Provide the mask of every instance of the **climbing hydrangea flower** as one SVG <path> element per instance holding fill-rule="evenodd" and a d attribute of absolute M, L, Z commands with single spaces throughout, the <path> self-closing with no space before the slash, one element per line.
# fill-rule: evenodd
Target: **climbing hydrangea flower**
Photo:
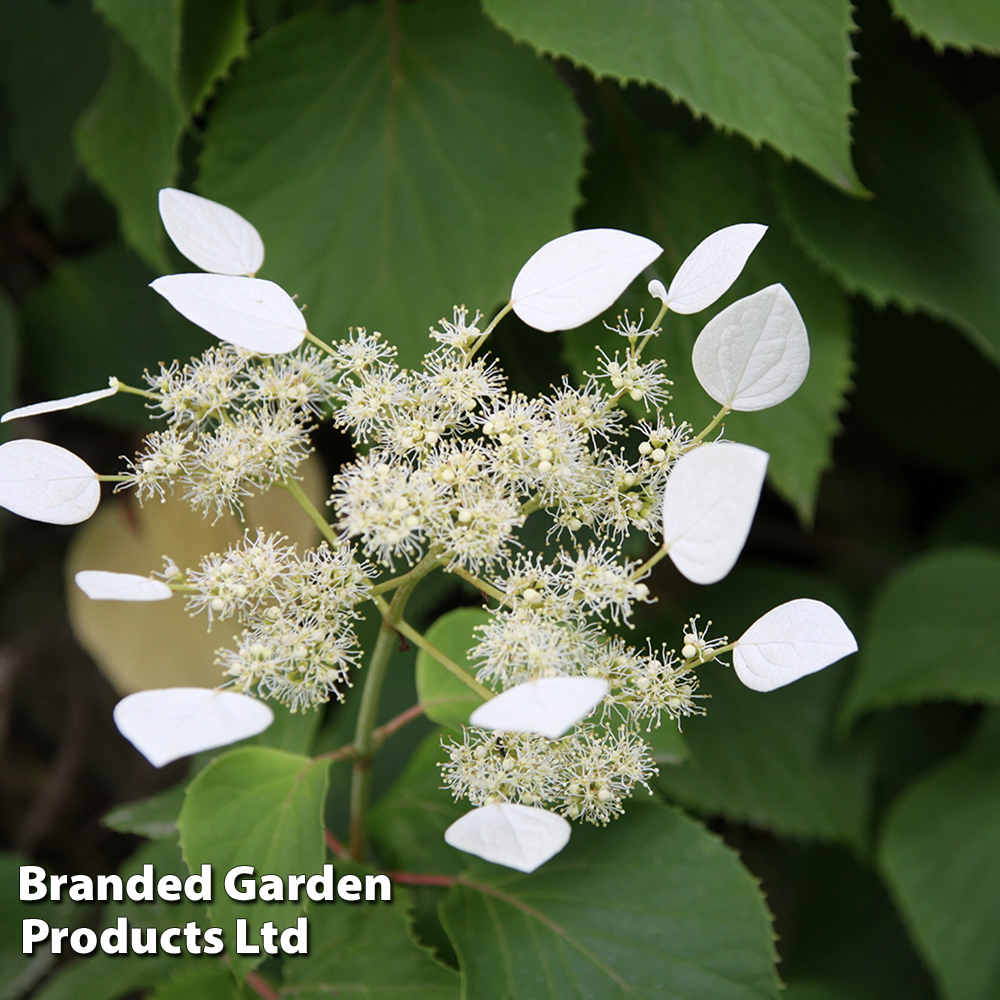
<path fill-rule="evenodd" d="M 698 668 L 731 651 L 738 678 L 756 690 L 772 690 L 854 651 L 854 638 L 833 610 L 815 601 L 790 602 L 764 616 L 733 644 L 690 621 L 678 648 L 628 641 L 618 630 L 633 628 L 636 605 L 653 602 L 648 575 L 664 556 L 695 583 L 711 583 L 728 573 L 745 543 L 769 459 L 758 449 L 719 440 L 728 411 L 761 409 L 786 399 L 804 379 L 809 357 L 806 330 L 788 292 L 778 284 L 729 306 L 708 323 L 694 347 L 694 371 L 722 410 L 701 433 L 668 411 L 671 384 L 664 359 L 644 355 L 667 310 L 694 313 L 714 302 L 735 280 L 766 227 L 736 224 L 707 237 L 681 266 L 667 290 L 657 279 L 648 288 L 663 305 L 652 323 L 623 314 L 611 329 L 621 336 L 614 354 L 601 352 L 581 386 L 564 380 L 536 398 L 514 391 L 486 346 L 494 326 L 510 309 L 539 331 L 569 330 L 601 314 L 662 250 L 652 240 L 615 230 L 588 230 L 559 237 L 536 252 L 513 281 L 509 304 L 491 321 L 461 305 L 433 328 L 421 366 L 406 370 L 380 332 L 357 328 L 332 344 L 315 337 L 293 299 L 275 283 L 255 277 L 265 258 L 257 229 L 226 207 L 168 188 L 159 201 L 166 229 L 183 254 L 207 272 L 159 277 L 152 288 L 221 341 L 198 357 L 148 371 L 144 390 L 111 380 L 109 388 L 11 412 L 9 418 L 86 404 L 120 391 L 141 394 L 158 424 L 120 476 L 101 477 L 73 454 L 44 442 L 22 440 L 0 445 L 0 506 L 36 519 L 70 523 L 88 518 L 98 504 L 102 477 L 146 501 L 178 492 L 197 510 L 216 518 L 268 487 L 286 488 L 304 506 L 324 537 L 304 552 L 281 536 L 257 531 L 185 570 L 167 558 L 159 579 L 84 571 L 76 579 L 92 599 L 155 600 L 180 592 L 193 614 L 239 622 L 239 638 L 216 657 L 229 692 L 173 689 L 130 696 L 115 711 L 120 729 L 158 766 L 181 755 L 250 736 L 270 724 L 271 712 L 255 698 L 275 699 L 296 711 L 344 697 L 363 658 L 354 623 L 374 608 L 385 620 L 367 675 L 377 685 L 398 630 L 484 698 L 459 736 L 443 744 L 443 784 L 475 808 L 447 831 L 449 844 L 530 872 L 566 844 L 570 820 L 604 825 L 622 813 L 624 800 L 657 772 L 646 734 L 707 710 L 698 693 Z M 411 629 L 402 615 L 412 587 L 433 570 L 457 574 L 483 592 L 489 611 L 466 650 L 473 677 Z M 312 450 L 311 433 L 324 418 L 351 435 L 356 455 L 331 477 L 328 520 L 299 486 L 299 467 Z M 622 541 L 637 532 L 659 546 L 646 563 L 622 555 Z M 522 530 L 529 517 L 542 522 L 546 545 L 528 548 Z"/>

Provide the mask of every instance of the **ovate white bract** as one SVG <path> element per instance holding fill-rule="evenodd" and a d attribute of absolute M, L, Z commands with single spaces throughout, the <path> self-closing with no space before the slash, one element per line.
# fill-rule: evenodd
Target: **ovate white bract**
<path fill-rule="evenodd" d="M 566 820 L 554 813 L 539 808 L 507 803 L 479 807 L 464 815 L 445 830 L 445 841 L 451 846 L 489 861 L 527 873 L 532 872 L 564 848 L 571 834 L 571 826 Z"/>
<path fill-rule="evenodd" d="M 765 692 L 776 689 L 823 668 L 856 651 L 858 647 L 854 636 L 836 611 L 822 602 L 810 599 L 797 599 L 776 607 L 755 622 L 734 644 L 733 663 L 737 675 L 744 685 L 756 691 Z"/>
<path fill-rule="evenodd" d="M 555 739 L 563 735 L 577 722 L 591 713 L 608 692 L 608 684 L 603 680 L 586 677 L 554 677 L 529 681 L 511 688 L 480 706 L 471 714 L 469 722 L 474 726 L 500 731 L 532 733 Z"/>
<path fill-rule="evenodd" d="M 598 315 L 614 303 L 635 277 L 662 253 L 662 248 L 654 242 L 638 235 L 614 229 L 592 229 L 570 233 L 546 243 L 523 265 L 514 282 L 510 296 L 514 311 L 528 326 L 544 331 L 568 330 L 577 327 Z"/>
<path fill-rule="evenodd" d="M 664 291 L 660 281 L 649 282 L 648 293 L 666 303 L 672 312 L 683 314 L 696 313 L 708 307 L 729 289 L 741 272 L 748 258 L 767 230 L 767 225 L 744 223 L 723 228 L 704 239 L 683 262 L 674 277 L 668 290 Z"/>
<path fill-rule="evenodd" d="M 673 467 L 664 490 L 663 512 L 664 547 L 680 572 L 692 582 L 703 584 L 714 583 L 726 576 L 735 563 L 745 543 L 756 510 L 764 480 L 769 457 L 767 453 L 748 445 L 720 442 L 700 446 L 684 455 Z"/>
<path fill-rule="evenodd" d="M 291 297 L 278 284 L 262 279 L 224 275 L 191 273 L 163 276 L 153 281 L 150 286 L 167 300 L 182 315 L 222 340 L 262 355 L 280 354 L 293 350 L 302 343 L 307 327 L 304 317 Z"/>
<path fill-rule="evenodd" d="M 173 188 L 164 188 L 159 193 L 159 210 L 165 229 L 178 250 L 187 258 L 205 271 L 227 275 L 252 275 L 258 271 L 264 260 L 264 245 L 256 228 L 232 209 L 205 198 Z"/>
<path fill-rule="evenodd" d="M 0 423 L 16 419 L 73 408 L 115 395 L 119 389 L 118 379 L 111 378 L 109 388 L 29 405 L 8 411 L 0 417 Z"/>
<path fill-rule="evenodd" d="M 810 351 L 805 324 L 791 296 L 781 284 L 775 284 L 737 301 L 723 310 L 706 325 L 694 345 L 692 359 L 695 372 L 701 385 L 714 400 L 738 411 L 757 411 L 776 405 L 791 396 L 803 382 L 809 369 Z"/>
<path fill-rule="evenodd" d="M 72 524 L 84 521 L 92 515 L 100 500 L 100 484 L 96 473 L 81 459 L 68 450 L 47 442 L 30 439 L 19 439 L 0 444 L 0 506 L 27 518 L 52 524 Z"/>
<path fill-rule="evenodd" d="M 226 745 L 262 732 L 273 722 L 273 713 L 266 704 L 241 694 L 202 688 L 171 688 L 138 692 L 124 698 L 114 709 L 114 720 L 120 732 L 157 768 L 172 761 L 204 750 Z"/>
<path fill-rule="evenodd" d="M 95 570 L 87 570 L 76 573 L 74 578 L 78 588 L 92 600 L 110 600 L 140 602 L 165 600 L 171 598 L 173 592 L 164 582 L 134 574 Z"/>

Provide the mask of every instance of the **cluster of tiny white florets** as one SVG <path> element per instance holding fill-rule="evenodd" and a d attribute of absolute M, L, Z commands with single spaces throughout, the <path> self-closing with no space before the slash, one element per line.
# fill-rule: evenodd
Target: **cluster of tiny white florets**
<path fill-rule="evenodd" d="M 176 362 L 146 375 L 154 415 L 166 419 L 168 428 L 148 435 L 143 449 L 128 465 L 122 487 L 134 486 L 140 499 L 165 496 L 166 491 L 179 483 L 187 500 L 197 509 L 217 515 L 240 509 L 245 498 L 291 476 L 311 450 L 309 435 L 313 421 L 330 400 L 338 372 L 330 359 L 313 347 L 304 347 L 294 354 L 262 359 L 246 351 L 223 344 L 181 366 Z"/>
<path fill-rule="evenodd" d="M 664 487 L 672 464 L 694 443 L 690 426 L 662 413 L 670 384 L 659 361 L 642 362 L 642 345 L 654 334 L 624 316 L 615 328 L 629 342 L 578 387 L 567 380 L 535 399 L 509 390 L 495 359 L 478 353 L 483 345 L 482 317 L 462 307 L 430 333 L 437 343 L 418 370 L 403 369 L 380 333 L 358 329 L 323 351 L 310 346 L 290 355 L 262 359 L 235 347 L 216 347 L 182 367 L 176 363 L 147 376 L 152 409 L 168 426 L 150 435 L 125 477 L 143 499 L 180 485 L 193 507 L 216 514 L 238 508 L 247 495 L 276 483 L 291 486 L 310 447 L 310 430 L 323 415 L 352 435 L 360 454 L 335 474 L 329 502 L 340 542 L 301 553 L 283 537 L 257 532 L 185 573 L 169 562 L 163 578 L 188 595 L 189 609 L 215 619 L 237 618 L 243 629 L 235 649 L 220 649 L 217 661 L 236 689 L 278 699 L 296 709 L 341 697 L 360 654 L 352 622 L 380 573 L 424 560 L 472 580 L 498 603 L 468 654 L 481 682 L 499 692 L 528 680 L 566 675 L 606 680 L 609 692 L 595 718 L 558 740 L 466 728 L 462 741 L 449 744 L 443 772 L 447 787 L 476 804 L 509 801 L 550 806 L 570 817 L 604 824 L 622 810 L 622 800 L 657 770 L 641 732 L 700 712 L 694 668 L 718 647 L 691 623 L 682 651 L 633 647 L 609 629 L 631 624 L 635 604 L 651 602 L 643 566 L 620 555 L 620 543 L 634 528 L 656 537 Z M 527 517 L 537 511 L 562 546 L 551 558 L 522 550 L 518 534 Z M 633 426 L 621 404 L 627 399 L 646 408 L 648 418 Z"/>
<path fill-rule="evenodd" d="M 198 568 L 183 575 L 170 563 L 163 575 L 188 594 L 188 608 L 193 612 L 206 611 L 210 620 L 236 617 L 244 627 L 236 650 L 220 649 L 216 659 L 236 689 L 278 699 L 295 710 L 320 704 L 332 697 L 342 700 L 350 666 L 356 665 L 361 652 L 353 627 L 357 605 L 367 599 L 372 568 L 358 562 L 349 547 L 332 548 L 324 543 L 302 555 L 280 535 L 266 535 L 258 530 L 255 537 L 248 534 L 223 554 L 213 553 L 205 557 Z"/>
<path fill-rule="evenodd" d="M 555 741 L 534 734 L 508 733 L 499 734 L 466 728 L 461 742 L 453 741 L 447 745 L 448 760 L 442 765 L 443 779 L 456 797 L 466 797 L 475 806 L 506 802 L 550 808 L 570 818 L 603 825 L 623 812 L 623 801 L 631 795 L 636 784 L 644 785 L 658 771 L 643 738 L 625 727 L 610 732 L 583 723 L 571 734 Z"/>

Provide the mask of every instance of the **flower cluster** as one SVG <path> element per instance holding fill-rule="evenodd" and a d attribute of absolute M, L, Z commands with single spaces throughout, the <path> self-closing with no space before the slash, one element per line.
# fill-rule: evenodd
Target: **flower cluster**
<path fill-rule="evenodd" d="M 209 273 L 164 276 L 151 287 L 222 342 L 196 359 L 147 373 L 148 390 L 111 380 L 108 389 L 13 411 L 3 419 L 88 403 L 120 391 L 139 393 L 162 423 L 121 476 L 100 477 L 76 456 L 51 444 L 18 440 L 0 446 L 0 505 L 38 519 L 72 524 L 93 514 L 103 477 L 135 489 L 140 502 L 178 488 L 195 509 L 218 516 L 257 491 L 283 486 L 303 505 L 325 539 L 303 553 L 281 536 L 256 532 L 184 572 L 168 560 L 160 579 L 93 571 L 79 573 L 76 582 L 93 599 L 163 600 L 178 592 L 210 621 L 236 618 L 243 628 L 235 649 L 220 650 L 217 661 L 233 691 L 169 690 L 131 695 L 115 709 L 118 726 L 156 765 L 261 731 L 272 713 L 249 695 L 275 699 L 297 710 L 341 698 L 362 655 L 353 626 L 362 604 L 373 601 L 388 628 L 403 632 L 484 698 L 458 739 L 445 743 L 444 784 L 475 807 L 447 830 L 449 844 L 530 871 L 566 844 L 569 819 L 604 824 L 622 812 L 624 799 L 657 772 L 644 732 L 701 713 L 696 667 L 730 651 L 740 680 L 758 690 L 771 690 L 854 651 L 854 640 L 835 611 L 815 601 L 793 601 L 768 613 L 733 643 L 708 636 L 692 618 L 678 650 L 627 643 L 616 629 L 631 628 L 636 604 L 650 603 L 649 572 L 665 556 L 695 583 L 712 583 L 728 574 L 747 538 L 769 456 L 755 448 L 709 439 L 727 412 L 772 407 L 793 393 L 805 376 L 809 353 L 804 324 L 786 290 L 777 284 L 730 305 L 708 323 L 694 346 L 693 364 L 700 383 L 723 408 L 701 433 L 666 412 L 670 384 L 662 359 L 643 357 L 667 310 L 690 314 L 709 306 L 733 283 L 766 227 L 741 223 L 709 236 L 684 262 L 667 290 L 656 280 L 648 288 L 663 304 L 653 324 L 620 316 L 614 328 L 622 345 L 577 386 L 566 379 L 534 399 L 512 390 L 486 346 L 491 331 L 509 310 L 540 331 L 571 329 L 601 314 L 662 250 L 650 240 L 611 229 L 576 232 L 545 244 L 517 274 L 508 305 L 490 322 L 461 306 L 431 330 L 432 346 L 417 369 L 407 370 L 381 334 L 360 328 L 329 344 L 309 332 L 299 307 L 279 286 L 254 276 L 264 259 L 263 243 L 251 224 L 226 208 L 182 191 L 161 191 L 161 216 L 178 249 Z M 403 616 L 410 590 L 433 570 L 458 574 L 484 593 L 490 611 L 467 650 L 475 678 L 409 628 Z M 308 500 L 296 480 L 316 422 L 326 417 L 352 436 L 357 456 L 332 476 L 332 524 Z M 660 546 L 645 564 L 622 556 L 622 541 L 636 530 Z M 545 551 L 526 551 L 521 530 L 530 516 L 544 522 Z M 369 678 L 383 670 L 392 645 L 381 641 L 371 656 Z M 367 753 L 369 732 L 354 747 Z"/>

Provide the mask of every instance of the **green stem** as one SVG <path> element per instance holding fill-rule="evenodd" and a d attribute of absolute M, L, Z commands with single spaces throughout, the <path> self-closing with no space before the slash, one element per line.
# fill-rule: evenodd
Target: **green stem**
<path fill-rule="evenodd" d="M 657 564 L 668 554 L 668 550 L 665 544 L 640 567 L 633 573 L 632 577 L 633 581 L 641 579 Z"/>
<path fill-rule="evenodd" d="M 508 596 L 502 591 L 488 583 L 482 580 L 460 566 L 456 566 L 449 569 L 445 563 L 441 564 L 445 566 L 447 572 L 451 572 L 465 580 L 471 584 L 483 593 L 493 598 L 502 604 L 506 604 L 510 603 Z"/>
<path fill-rule="evenodd" d="M 332 545 L 336 546 L 340 544 L 339 540 L 328 522 L 312 503 L 302 489 L 298 481 L 290 479 L 276 484 L 285 489 L 293 496 L 317 527 L 325 539 Z"/>
<path fill-rule="evenodd" d="M 101 482 L 126 482 L 131 481 L 131 477 L 120 475 L 98 475 L 96 478 Z"/>
<path fill-rule="evenodd" d="M 124 393 L 137 395 L 155 401 L 162 401 L 162 396 L 158 394 L 134 387 L 129 386 L 119 381 L 118 384 L 118 391 Z"/>
<path fill-rule="evenodd" d="M 641 355 L 643 350 L 653 336 L 659 332 L 660 324 L 669 308 L 667 304 L 663 303 L 657 315 L 650 328 L 650 332 L 645 336 L 639 345 L 636 354 L 637 360 Z"/>
<path fill-rule="evenodd" d="M 708 425 L 692 440 L 691 445 L 700 443 L 705 437 L 713 431 L 730 411 L 729 405 L 724 405 Z"/>
<path fill-rule="evenodd" d="M 398 577 L 383 582 L 370 589 L 373 597 L 390 590 L 396 589 L 412 580 L 419 580 L 431 570 L 437 568 L 438 564 L 436 553 L 432 551 L 425 556 L 412 570 Z"/>
<path fill-rule="evenodd" d="M 470 674 L 431 643 L 419 632 L 411 626 L 404 620 L 400 618 L 395 625 L 396 630 L 437 661 L 484 700 L 489 700 L 494 697 L 494 693 L 480 683 Z M 389 609 L 382 598 L 376 597 L 375 601 L 385 617 Z"/>
<path fill-rule="evenodd" d="M 467 360 L 471 360 L 483 345 L 497 325 L 513 308 L 513 303 L 509 301 L 493 319 L 476 342 L 470 351 Z"/>
<path fill-rule="evenodd" d="M 327 353 L 331 355 L 336 355 L 336 351 L 329 345 L 306 329 L 304 336 L 307 340 Z"/>
<path fill-rule="evenodd" d="M 422 576 L 431 571 L 434 563 L 426 556 L 410 575 L 409 580 L 396 589 L 392 602 L 382 611 L 383 620 L 369 664 L 362 694 L 353 742 L 354 760 L 350 798 L 350 852 L 353 859 L 363 861 L 367 850 L 367 825 L 371 787 L 371 765 L 376 746 L 374 732 L 380 696 L 391 654 L 398 640 L 397 628 L 410 595 Z M 423 574 L 414 575 L 422 567 Z"/>

